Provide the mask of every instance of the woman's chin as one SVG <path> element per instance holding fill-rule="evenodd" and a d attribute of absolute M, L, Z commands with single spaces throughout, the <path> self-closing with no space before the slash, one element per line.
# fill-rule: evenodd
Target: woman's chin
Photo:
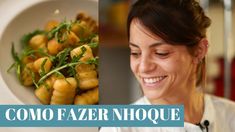
<path fill-rule="evenodd" d="M 156 100 L 157 100 L 161 99 L 162 95 L 162 94 L 157 93 L 153 93 L 153 91 L 144 91 L 145 98 L 146 96 L 149 101 Z"/>

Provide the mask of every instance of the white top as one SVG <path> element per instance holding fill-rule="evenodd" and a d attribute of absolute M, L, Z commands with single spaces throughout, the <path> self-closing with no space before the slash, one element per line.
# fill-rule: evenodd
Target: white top
<path fill-rule="evenodd" d="M 204 99 L 205 103 L 205 108 L 203 116 L 201 122 L 202 125 L 205 120 L 209 120 L 209 126 L 208 128 L 209 132 L 235 132 L 235 103 L 226 99 L 221 98 L 206 94 Z M 199 126 L 186 122 L 184 122 L 184 127 L 104 127 L 100 129 L 100 132 L 206 132 L 206 129 L 202 130 L 201 130 Z M 145 96 L 136 101 L 134 104 L 139 105 L 150 105 L 150 103 Z"/>

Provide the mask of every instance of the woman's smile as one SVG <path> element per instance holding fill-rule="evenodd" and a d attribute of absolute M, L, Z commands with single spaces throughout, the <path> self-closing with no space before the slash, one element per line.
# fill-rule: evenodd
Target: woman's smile
<path fill-rule="evenodd" d="M 164 75 L 162 76 L 148 77 L 141 77 L 142 82 L 143 86 L 143 87 L 150 88 L 158 88 L 163 82 L 163 81 L 168 77 Z"/>

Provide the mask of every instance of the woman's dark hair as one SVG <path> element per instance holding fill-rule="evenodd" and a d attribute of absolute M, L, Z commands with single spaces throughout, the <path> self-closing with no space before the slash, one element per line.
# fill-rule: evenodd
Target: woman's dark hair
<path fill-rule="evenodd" d="M 157 35 L 167 42 L 171 44 L 179 44 L 194 45 L 198 43 L 201 39 L 206 36 L 206 29 L 211 25 L 211 21 L 205 14 L 203 10 L 200 6 L 199 3 L 194 0 L 138 0 L 132 7 L 129 13 L 127 24 L 128 36 L 129 39 L 129 32 L 131 21 L 136 18 L 148 29 L 153 33 Z"/>
<path fill-rule="evenodd" d="M 196 47 L 202 38 L 206 37 L 206 29 L 210 26 L 211 22 L 210 18 L 207 17 L 204 12 L 199 3 L 194 0 L 139 0 L 134 4 L 133 4 L 128 16 L 127 25 L 128 35 L 128 39 L 130 35 L 130 27 L 132 20 L 136 19 L 145 27 L 152 33 L 158 36 L 168 43 L 174 45 L 178 45 L 178 44 L 187 46 L 191 54 L 195 54 L 193 52 L 193 47 Z M 197 84 L 202 82 L 205 75 L 202 75 L 202 78 L 198 80 Z M 197 66 L 205 70 L 205 64 Z M 197 74 L 201 74 L 205 73 L 205 71 L 199 70 L 201 71 Z M 205 57 L 202 62 L 205 63 Z"/>

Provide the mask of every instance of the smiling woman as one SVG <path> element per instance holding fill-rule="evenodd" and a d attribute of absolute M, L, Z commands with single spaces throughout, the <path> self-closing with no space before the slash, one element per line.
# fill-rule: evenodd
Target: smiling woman
<path fill-rule="evenodd" d="M 203 91 L 206 86 L 205 56 L 206 56 L 208 48 L 208 41 L 206 37 L 206 29 L 211 25 L 211 20 L 205 14 L 199 3 L 194 0 L 173 0 L 169 1 L 163 0 L 138 0 L 132 7 L 129 13 L 127 24 L 130 52 L 130 59 L 131 69 L 141 86 L 144 96 L 138 100 L 135 104 L 171 105 L 184 104 L 184 128 L 105 128 L 101 129 L 101 132 L 107 131 L 129 131 L 139 131 L 144 132 L 149 131 L 159 132 L 192 131 L 199 132 L 204 131 L 217 132 L 224 131 L 228 132 L 235 131 L 234 122 L 235 124 L 235 106 L 234 102 L 223 99 L 206 94 Z"/>
<path fill-rule="evenodd" d="M 180 45 L 174 46 L 169 44 L 157 36 L 151 36 L 145 33 L 147 30 L 135 19 L 132 23 L 130 33 L 131 34 L 130 38 L 131 60 L 131 68 L 136 77 L 140 83 L 143 91 L 145 95 L 153 102 L 165 96 L 170 96 L 170 94 L 174 94 L 175 97 L 178 92 L 180 96 L 182 93 L 187 93 L 192 90 L 191 81 L 193 81 L 193 69 L 195 66 L 191 62 L 194 60 L 188 52 L 186 47 Z M 186 89 L 181 87 L 189 87 Z M 184 68 L 181 68 L 183 64 Z M 186 84 L 188 86 L 182 86 Z"/>

